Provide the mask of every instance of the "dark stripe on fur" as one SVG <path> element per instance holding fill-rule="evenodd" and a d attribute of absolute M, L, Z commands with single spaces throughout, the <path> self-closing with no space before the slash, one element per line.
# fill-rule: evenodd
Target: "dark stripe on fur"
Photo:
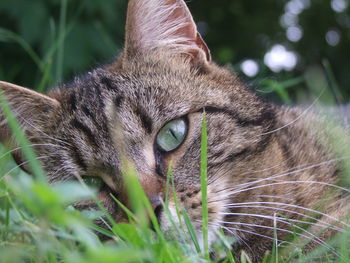
<path fill-rule="evenodd" d="M 110 78 L 104 76 L 104 77 L 101 78 L 101 82 L 107 90 L 111 90 L 115 91 L 117 89 L 116 86 Z"/>
<path fill-rule="evenodd" d="M 84 124 L 76 119 L 74 119 L 71 121 L 71 125 L 75 128 L 83 132 L 86 136 L 90 142 L 92 144 L 97 147 L 99 147 L 99 146 L 95 138 L 95 136 L 91 130 Z"/>
<path fill-rule="evenodd" d="M 153 122 L 151 118 L 146 114 L 145 110 L 144 110 L 139 107 L 138 106 L 135 110 L 135 115 L 136 113 L 139 117 L 141 121 L 141 123 L 143 127 L 147 132 L 149 134 L 151 134 L 153 129 Z"/>
<path fill-rule="evenodd" d="M 228 162 L 234 162 L 238 158 L 242 159 L 243 158 L 249 158 L 250 155 L 254 157 L 263 152 L 270 143 L 273 137 L 273 133 L 268 133 L 270 131 L 275 129 L 275 125 L 276 121 L 274 113 L 270 110 L 264 111 L 259 119 L 255 120 L 243 121 L 238 115 L 224 109 L 217 108 L 213 107 L 209 107 L 209 110 L 206 106 L 205 110 L 206 112 L 215 113 L 224 113 L 228 114 L 237 121 L 240 125 L 244 126 L 248 125 L 261 126 L 265 126 L 263 133 L 267 133 L 269 134 L 261 135 L 261 140 L 253 147 L 248 147 L 236 153 L 233 153 L 224 159 L 222 162 L 211 165 L 210 168 L 216 167 Z"/>
<path fill-rule="evenodd" d="M 268 125 L 271 126 L 271 122 L 273 122 L 274 124 L 275 119 L 275 115 L 273 111 L 271 109 L 267 109 L 263 111 L 258 119 L 246 119 L 242 117 L 237 113 L 231 110 L 223 109 L 215 107 L 209 106 L 210 107 L 205 107 L 204 110 L 209 113 L 222 113 L 230 115 L 233 119 L 237 121 L 237 123 L 243 127 L 248 126 L 264 126 Z M 203 112 L 203 109 L 199 110 Z"/>
<path fill-rule="evenodd" d="M 117 95 L 114 100 L 114 105 L 115 103 L 116 108 L 119 108 L 122 104 L 124 100 L 125 99 L 121 96 Z"/>
<path fill-rule="evenodd" d="M 69 98 L 68 102 L 70 106 L 72 111 L 75 111 L 77 108 L 76 102 L 77 104 L 77 102 L 75 93 L 71 93 Z"/>
<path fill-rule="evenodd" d="M 156 172 L 160 177 L 165 178 L 167 177 L 165 176 L 164 175 L 163 171 L 164 171 L 166 167 L 166 166 L 164 161 L 162 157 L 162 155 L 159 151 L 155 149 L 154 152 L 155 152 L 156 166 Z"/>
<path fill-rule="evenodd" d="M 263 140 L 262 140 L 254 147 L 249 147 L 244 149 L 239 152 L 231 154 L 222 161 L 223 162 L 212 164 L 214 165 L 210 165 L 209 164 L 210 168 L 216 167 L 228 162 L 234 162 L 236 159 L 241 158 L 239 159 L 248 158 L 251 156 L 255 158 L 256 156 L 264 151 L 271 141 L 272 136 L 270 135 L 266 135 L 268 136 L 265 136 Z"/>
<path fill-rule="evenodd" d="M 83 107 L 81 108 L 85 115 L 91 119 L 94 123 L 96 127 L 102 127 L 101 123 L 98 122 L 95 115 L 85 106 L 81 106 Z"/>
<path fill-rule="evenodd" d="M 80 148 L 76 146 L 74 142 L 72 142 L 70 143 L 71 147 L 70 146 L 71 151 L 69 152 L 76 165 L 82 169 L 82 170 L 86 171 L 87 169 L 87 165 L 79 149 Z"/>
<path fill-rule="evenodd" d="M 288 139 L 288 138 L 292 138 L 294 137 L 290 134 L 288 129 L 283 129 L 278 132 L 282 135 L 278 136 L 276 136 L 278 145 L 279 145 L 287 164 L 289 168 L 293 168 L 297 166 L 296 165 L 292 152 L 289 147 L 290 142 Z"/>

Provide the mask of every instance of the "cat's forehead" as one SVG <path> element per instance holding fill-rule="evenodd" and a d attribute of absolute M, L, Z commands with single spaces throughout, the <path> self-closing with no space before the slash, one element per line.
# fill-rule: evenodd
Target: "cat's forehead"
<path fill-rule="evenodd" d="M 146 68 L 113 72 L 99 71 L 97 80 L 109 98 L 113 102 L 115 110 L 120 114 L 125 114 L 129 111 L 147 112 L 163 121 L 163 117 L 168 120 L 186 114 L 191 111 L 195 111 L 209 105 L 226 105 L 230 103 L 229 90 L 222 89 L 219 83 L 214 81 L 210 82 L 201 75 L 193 73 L 189 69 L 183 70 L 153 66 Z"/>

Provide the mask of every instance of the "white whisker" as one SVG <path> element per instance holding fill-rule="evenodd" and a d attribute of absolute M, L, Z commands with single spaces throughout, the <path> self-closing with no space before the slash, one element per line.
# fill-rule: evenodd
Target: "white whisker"
<path fill-rule="evenodd" d="M 261 188 L 278 185 L 288 184 L 303 183 L 311 183 L 316 184 L 323 185 L 335 188 L 339 190 L 346 191 L 344 192 L 350 193 L 350 190 L 346 188 L 332 184 L 327 183 L 323 182 L 313 181 L 283 181 L 281 182 L 271 183 L 263 185 L 261 185 L 253 187 L 246 188 L 238 190 L 234 190 L 229 193 L 231 195 L 248 191 Z"/>
<path fill-rule="evenodd" d="M 294 201 L 294 199 L 283 196 L 269 195 L 258 195 L 259 197 L 266 198 L 276 199 L 280 199 L 288 201 Z"/>
<path fill-rule="evenodd" d="M 325 228 L 334 230 L 344 233 L 346 232 L 340 228 L 332 227 L 331 224 L 326 223 L 322 224 L 318 223 L 310 222 L 302 220 L 286 218 L 282 218 L 283 220 L 287 220 L 289 222 L 304 224 L 315 226 L 319 226 Z M 218 213 L 221 215 L 243 215 L 243 216 L 247 215 L 251 215 L 252 214 L 242 213 L 237 213 L 226 212 L 222 213 Z M 284 211 L 284 209 L 276 209 L 272 207 L 263 207 L 263 206 L 260 208 L 274 209 L 278 211 Z M 271 217 L 269 216 L 268 216 L 256 214 L 256 217 L 263 217 L 261 218 L 267 217 Z M 294 213 L 294 212 L 290 210 L 286 210 L 285 212 L 289 212 Z M 239 208 L 247 208 L 249 207 L 242 206 Z M 303 214 L 295 212 L 295 214 L 303 215 Z M 309 218 L 317 220 L 316 218 L 312 217 Z M 258 206 L 254 206 L 256 207 L 251 207 L 254 208 L 258 208 Z M 307 217 L 306 215 L 303 216 Z"/>
<path fill-rule="evenodd" d="M 318 97 L 316 98 L 315 99 L 310 106 L 309 106 L 299 115 L 293 120 L 290 122 L 280 127 L 270 131 L 263 133 L 257 136 L 261 136 L 268 135 L 283 129 L 289 126 L 290 126 L 295 123 L 307 114 L 316 104 L 319 99 L 320 99 L 324 92 L 326 88 L 323 88 L 323 89 L 320 93 Z"/>
<path fill-rule="evenodd" d="M 331 224 L 308 215 L 291 210 L 277 207 L 266 206 L 262 205 L 262 206 L 257 205 L 241 206 L 237 205 L 239 206 L 230 206 L 230 208 L 261 208 L 268 209 L 285 212 L 295 214 L 313 220 L 318 221 L 318 223 L 310 222 L 301 220 L 285 218 L 287 220 L 298 223 L 307 224 L 323 227 L 344 233 L 347 232 L 341 228 L 334 226 Z M 231 213 L 226 213 L 229 214 Z"/>
<path fill-rule="evenodd" d="M 309 235 L 307 235 L 300 233 L 296 233 L 290 230 L 268 226 L 253 224 L 247 223 L 235 222 L 217 221 L 222 224 L 235 225 L 247 226 L 267 229 L 274 230 L 291 234 L 295 234 L 298 236 L 303 237 L 310 241 L 313 241 L 320 245 L 325 246 L 327 249 L 334 250 L 334 248 L 330 246 L 325 242 L 315 235 L 299 227 L 289 223 L 288 222 L 280 221 L 280 218 L 277 218 L 277 221 L 280 222 L 293 226 L 300 229 L 301 230 L 307 234 Z M 273 215 L 272 217 L 270 216 L 271 217 L 266 217 L 266 219 L 274 220 L 274 219 Z M 254 215 L 254 214 L 251 216 L 260 216 L 258 215 Z"/>
<path fill-rule="evenodd" d="M 25 161 L 21 163 L 14 167 L 8 171 L 7 170 L 6 174 L 10 174 L 10 173 L 24 165 L 28 164 L 29 162 L 30 161 Z M 48 156 L 41 156 L 39 157 L 34 158 L 37 160 L 48 158 Z M 2 180 L 6 177 L 4 176 L 0 178 L 0 180 Z"/>
<path fill-rule="evenodd" d="M 20 118 L 21 118 L 21 122 L 26 123 L 26 125 L 30 126 L 33 129 L 37 131 L 43 135 L 45 135 L 43 136 L 54 141 L 62 143 L 68 146 L 73 146 L 67 142 L 53 137 L 44 132 L 40 129 L 37 127 L 33 125 L 29 122 L 20 116 L 17 117 Z"/>
<path fill-rule="evenodd" d="M 256 180 L 252 182 L 245 183 L 236 185 L 235 187 L 237 188 L 245 186 L 249 186 L 255 184 L 266 181 L 290 175 L 295 174 L 309 170 L 314 168 L 333 163 L 350 158 L 350 156 L 347 157 L 337 158 L 329 160 L 315 164 L 306 166 L 306 167 L 300 166 L 303 168 L 299 168 L 295 170 L 285 172 L 272 175 L 266 178 Z"/>
<path fill-rule="evenodd" d="M 228 207 L 235 207 L 235 205 L 249 205 L 254 204 L 258 205 L 262 204 L 271 205 L 278 205 L 282 206 L 291 207 L 303 210 L 320 215 L 326 217 L 344 225 L 348 227 L 350 227 L 350 225 L 336 218 L 329 215 L 316 210 L 304 207 L 297 205 L 284 203 L 278 202 L 243 202 L 241 203 L 236 203 L 229 205 L 225 206 Z"/>
<path fill-rule="evenodd" d="M 41 144 L 31 144 L 27 145 L 30 147 L 43 146 L 48 146 L 60 148 L 67 149 L 63 146 L 49 143 L 45 143 Z M 8 151 L 2 155 L 0 156 L 0 160 L 1 159 L 10 154 L 14 152 L 22 149 L 24 147 L 17 147 L 13 149 Z"/>

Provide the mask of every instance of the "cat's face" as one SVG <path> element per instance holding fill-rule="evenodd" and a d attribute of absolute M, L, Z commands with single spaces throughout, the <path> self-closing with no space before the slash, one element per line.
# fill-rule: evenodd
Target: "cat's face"
<path fill-rule="evenodd" d="M 209 52 L 196 30 L 190 14 L 182 1 L 153 0 L 149 2 L 134 0 L 129 3 L 127 28 L 126 47 L 123 53 L 113 64 L 94 70 L 59 89 L 54 90 L 45 97 L 36 93 L 3 83 L 3 89 L 18 116 L 26 121 L 22 123 L 41 160 L 51 182 L 78 178 L 99 177 L 105 182 L 100 189 L 99 198 L 113 216 L 121 222 L 125 217 L 111 197 L 110 193 L 128 204 L 121 173 L 123 160 L 127 160 L 136 168 L 139 180 L 156 211 L 162 230 L 167 231 L 171 225 L 161 206 L 160 199 L 164 198 L 167 171 L 171 165 L 174 182 L 179 204 L 186 209 L 199 234 L 201 229 L 200 154 L 202 118 L 206 111 L 208 138 L 208 202 L 210 237 L 214 239 L 214 233 L 225 220 L 225 214 L 233 201 L 245 201 L 246 195 L 231 194 L 234 187 L 250 180 L 244 176 L 245 172 L 259 168 L 267 157 L 266 150 L 272 137 L 267 133 L 273 128 L 275 119 L 273 108 L 259 99 L 238 81 L 235 75 L 211 62 Z M 175 211 L 174 199 L 170 195 L 170 211 Z M 92 206 L 87 202 L 79 206 Z M 158 22 L 165 27 L 159 30 Z M 16 107 L 20 102 L 22 106 Z"/>
<path fill-rule="evenodd" d="M 164 197 L 167 172 L 171 164 L 178 201 L 188 212 L 199 231 L 201 227 L 200 157 L 202 115 L 206 112 L 208 136 L 208 202 L 209 218 L 212 229 L 217 229 L 224 217 L 228 204 L 232 203 L 231 189 L 236 185 L 246 181 L 240 175 L 245 171 L 259 166 L 260 159 L 257 151 L 263 151 L 271 137 L 261 135 L 270 129 L 273 124 L 273 112 L 271 108 L 259 100 L 243 86 L 239 82 L 230 72 L 213 65 L 206 65 L 206 72 L 201 72 L 187 61 L 175 58 L 162 57 L 158 54 L 131 59 L 121 67 L 113 66 L 93 71 L 81 79 L 79 78 L 63 89 L 56 90 L 51 94 L 60 102 L 60 108 L 55 114 L 57 120 L 47 128 L 47 133 L 56 139 L 49 142 L 61 145 L 58 149 L 47 147 L 44 156 L 50 156 L 47 162 L 43 162 L 51 181 L 65 180 L 79 176 L 85 178 L 91 176 L 103 178 L 105 184 L 101 189 L 101 200 L 114 216 L 119 219 L 123 215 L 110 196 L 111 193 L 127 203 L 122 180 L 122 158 L 127 160 L 136 168 L 140 182 L 155 208 L 159 208 Z M 164 230 L 169 226 L 168 218 L 162 209 L 157 209 L 158 217 Z M 175 205 L 170 195 L 170 210 L 175 212 Z"/>

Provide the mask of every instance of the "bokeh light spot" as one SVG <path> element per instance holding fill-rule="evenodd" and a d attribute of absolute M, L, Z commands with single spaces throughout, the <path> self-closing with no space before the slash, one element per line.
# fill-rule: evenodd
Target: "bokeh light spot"
<path fill-rule="evenodd" d="M 243 73 L 249 77 L 254 77 L 258 74 L 259 70 L 259 66 L 257 62 L 253 60 L 250 59 L 246 59 L 248 60 L 243 61 L 241 65 L 241 69 L 243 72 Z"/>
<path fill-rule="evenodd" d="M 339 32 L 335 30 L 329 30 L 326 34 L 326 38 L 325 36 L 327 43 L 331 46 L 335 46 L 339 44 L 340 40 L 341 37 Z"/>
<path fill-rule="evenodd" d="M 348 2 L 344 0 L 332 0 L 331 2 L 331 6 L 334 11 L 337 12 L 341 12 L 345 11 L 345 10 L 348 6 Z"/>
<path fill-rule="evenodd" d="M 282 70 L 290 71 L 290 70 L 294 69 L 297 64 L 297 56 L 295 52 L 289 51 L 282 45 L 278 44 L 272 47 L 271 50 L 266 53 L 264 57 L 264 62 L 271 70 L 275 72 L 279 72 Z"/>
<path fill-rule="evenodd" d="M 303 34 L 303 32 L 301 28 L 297 26 L 292 26 L 288 28 L 286 32 L 286 35 L 289 40 L 293 42 L 297 42 L 302 38 Z"/>

